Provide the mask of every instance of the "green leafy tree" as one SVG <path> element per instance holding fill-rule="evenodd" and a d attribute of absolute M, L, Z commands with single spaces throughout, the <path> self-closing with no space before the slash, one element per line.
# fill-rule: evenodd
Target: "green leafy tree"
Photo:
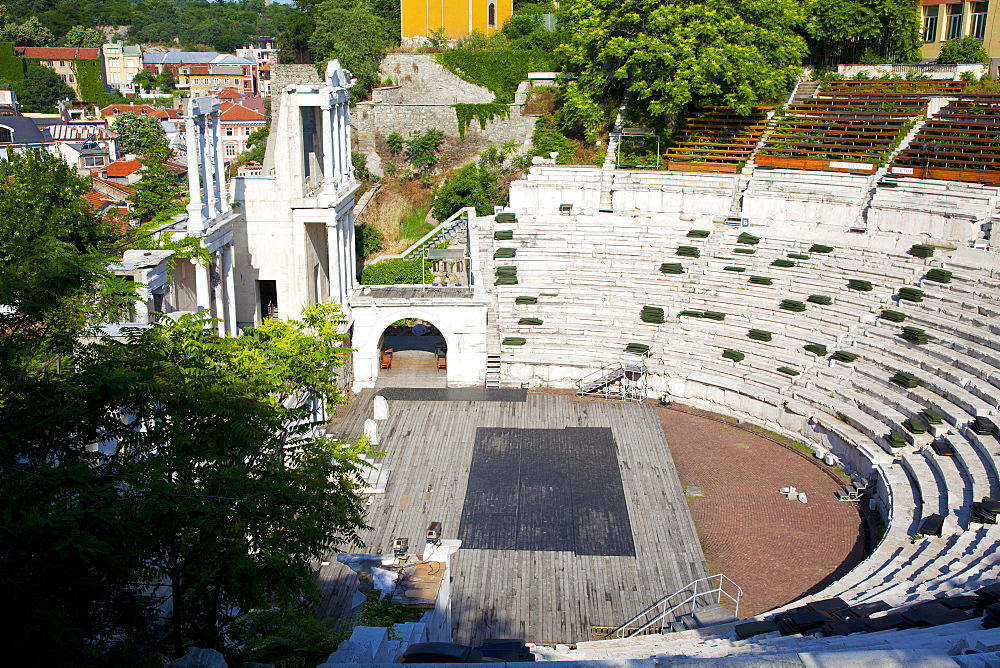
<path fill-rule="evenodd" d="M 159 143 L 165 139 L 165 133 L 159 120 L 155 117 L 139 115 L 134 112 L 128 111 L 116 116 L 110 127 L 112 131 L 118 134 L 118 141 L 119 147 L 123 152 L 138 155 L 144 155 L 155 149 Z"/>
<path fill-rule="evenodd" d="M 175 89 L 176 79 L 173 69 L 169 67 L 165 67 L 161 73 L 156 78 L 156 84 L 162 92 L 170 92 Z"/>
<path fill-rule="evenodd" d="M 247 137 L 246 144 L 247 149 L 240 155 L 240 161 L 244 163 L 253 161 L 261 164 L 264 160 L 268 135 L 270 127 L 269 123 L 267 126 L 257 129 Z"/>
<path fill-rule="evenodd" d="M 132 216 L 142 224 L 169 216 L 183 211 L 183 207 L 178 201 L 184 191 L 184 185 L 178 182 L 178 176 L 176 172 L 168 168 L 166 163 L 173 157 L 173 153 L 162 130 L 158 134 L 152 128 L 141 128 L 141 133 L 145 135 L 142 139 L 143 153 L 139 159 L 143 166 L 139 180 L 134 185 L 135 190 L 132 200 Z"/>
<path fill-rule="evenodd" d="M 152 74 L 149 70 L 143 69 L 133 75 L 131 83 L 140 86 L 144 89 L 150 89 L 156 85 L 156 75 Z"/>
<path fill-rule="evenodd" d="M 368 94 L 378 83 L 379 65 L 387 47 L 394 42 L 395 37 L 388 26 L 366 2 L 350 4 L 340 0 L 325 0 L 315 8 L 315 29 L 309 40 L 309 47 L 316 60 L 321 73 L 325 71 L 327 61 L 336 59 L 357 78 L 357 83 L 352 90 L 352 97 L 356 100 Z"/>
<path fill-rule="evenodd" d="M 437 189 L 432 209 L 433 216 L 438 220 L 443 221 L 463 207 L 474 206 L 478 215 L 487 215 L 492 213 L 494 205 L 502 204 L 506 199 L 506 195 L 498 185 L 496 171 L 487 165 L 470 164 L 461 168 Z"/>
<path fill-rule="evenodd" d="M 34 46 L 38 47 L 55 46 L 56 39 L 52 32 L 40 22 L 37 16 L 31 15 L 22 23 L 6 22 L 0 30 L 0 41 L 12 42 L 19 46 Z"/>
<path fill-rule="evenodd" d="M 240 661 L 286 665 L 291 663 L 309 665 L 322 663 L 348 635 L 346 630 L 339 631 L 334 629 L 331 620 L 318 620 L 315 611 L 304 605 L 297 605 L 255 610 L 239 618 L 226 628 L 226 635 L 237 648 Z"/>
<path fill-rule="evenodd" d="M 93 28 L 88 28 L 80 25 L 76 25 L 71 28 L 61 40 L 61 45 L 65 47 L 94 48 L 100 48 L 104 42 L 103 36 L 101 32 Z"/>
<path fill-rule="evenodd" d="M 794 82 L 806 51 L 805 41 L 794 31 L 802 23 L 802 10 L 795 0 L 627 0 L 611 3 L 594 0 L 572 0 L 563 7 L 566 38 L 559 49 L 566 59 L 564 109 L 568 121 L 581 124 L 589 141 L 595 139 L 604 116 L 600 106 L 602 96 L 618 97 L 628 91 L 648 116 L 679 112 L 695 101 L 725 105 L 744 115 L 754 106 L 780 99 Z"/>
<path fill-rule="evenodd" d="M 967 36 L 946 41 L 942 45 L 938 59 L 940 63 L 976 64 L 989 62 L 989 55 L 983 45 L 983 40 Z"/>
<path fill-rule="evenodd" d="M 386 136 L 386 141 L 390 151 L 394 154 L 398 154 L 402 151 L 406 144 L 406 141 L 402 134 L 398 132 L 393 132 Z"/>
<path fill-rule="evenodd" d="M 75 99 L 76 95 L 74 90 L 63 82 L 58 74 L 46 67 L 34 66 L 28 68 L 23 80 L 14 84 L 13 88 L 18 98 L 19 105 L 22 111 L 30 113 L 54 113 L 57 109 L 57 101 L 61 99 Z"/>
<path fill-rule="evenodd" d="M 415 171 L 420 174 L 429 174 L 437 163 L 439 150 L 444 141 L 444 132 L 437 129 L 429 129 L 422 132 L 418 131 L 411 132 L 409 138 L 406 142 L 406 157 Z"/>
<path fill-rule="evenodd" d="M 804 31 L 810 42 L 811 60 L 819 65 L 831 66 L 844 62 L 913 62 L 919 59 L 920 34 L 918 19 L 919 4 L 914 0 L 810 0 L 804 5 L 806 14 Z"/>

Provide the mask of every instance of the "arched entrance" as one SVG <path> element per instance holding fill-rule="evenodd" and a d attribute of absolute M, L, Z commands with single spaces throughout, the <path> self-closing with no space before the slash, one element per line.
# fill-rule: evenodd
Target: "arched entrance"
<path fill-rule="evenodd" d="M 380 368 L 375 387 L 447 387 L 447 339 L 433 323 L 417 318 L 405 318 L 393 323 L 381 335 L 379 348 Z"/>
<path fill-rule="evenodd" d="M 461 387 L 481 386 L 485 382 L 486 362 L 486 318 L 487 308 L 486 303 L 456 304 L 454 299 L 441 304 L 428 299 L 422 304 L 380 303 L 380 300 L 357 300 L 351 307 L 354 325 L 353 346 L 353 391 L 374 387 L 379 379 L 386 336 L 408 336 L 396 328 L 401 320 L 410 323 L 409 328 L 420 322 L 433 333 L 398 342 L 403 345 L 430 347 L 427 359 L 433 359 L 433 367 L 438 366 L 433 344 L 443 341 L 445 354 L 444 367 L 436 377 L 443 377 L 436 386 Z M 436 339 L 423 339 L 429 335 L 440 336 Z M 398 339 L 391 339 L 391 348 Z"/>

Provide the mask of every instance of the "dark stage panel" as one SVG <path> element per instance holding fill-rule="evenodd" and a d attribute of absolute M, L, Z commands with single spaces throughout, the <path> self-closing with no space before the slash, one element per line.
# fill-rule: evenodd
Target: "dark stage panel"
<path fill-rule="evenodd" d="M 527 390 L 515 388 L 501 389 L 469 388 L 384 388 L 376 394 L 382 396 L 389 400 L 414 401 L 483 401 L 526 402 Z"/>
<path fill-rule="evenodd" d="M 477 428 L 459 534 L 465 549 L 541 551 L 569 551 L 579 555 L 636 556 L 615 443 L 610 428 L 575 427 L 561 429 Z"/>

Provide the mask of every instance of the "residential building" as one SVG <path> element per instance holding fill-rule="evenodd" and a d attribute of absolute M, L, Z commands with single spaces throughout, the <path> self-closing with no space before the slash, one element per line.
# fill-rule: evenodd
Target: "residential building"
<path fill-rule="evenodd" d="M 99 115 L 110 124 L 118 114 L 128 112 L 132 112 L 142 116 L 153 116 L 163 121 L 180 118 L 180 113 L 175 110 L 162 108 L 147 104 L 116 104 L 104 107 L 99 110 Z"/>
<path fill-rule="evenodd" d="M 131 83 L 133 78 L 142 68 L 142 56 L 141 47 L 136 45 L 124 45 L 121 41 L 102 45 L 102 50 L 107 86 L 121 93 L 136 93 L 135 87 Z"/>
<path fill-rule="evenodd" d="M 9 150 L 13 150 L 17 152 L 23 152 L 26 148 L 42 149 L 57 154 L 59 153 L 47 129 L 40 129 L 31 117 L 17 116 L 0 116 L 0 159 L 6 159 Z"/>
<path fill-rule="evenodd" d="M 258 93 L 260 97 L 269 98 L 271 95 L 271 64 L 269 62 L 262 65 L 258 68 Z"/>
<path fill-rule="evenodd" d="M 233 88 L 248 96 L 256 94 L 255 82 L 256 78 L 257 61 L 251 58 L 243 58 L 230 54 L 221 54 L 214 52 L 169 52 L 165 53 L 147 53 L 142 55 L 143 67 L 155 75 L 159 75 L 167 67 L 174 71 L 177 88 L 190 91 L 192 98 L 204 95 L 209 91 Z"/>
<path fill-rule="evenodd" d="M 985 47 L 991 58 L 1000 60 L 1000 3 L 980 1 L 950 2 L 946 0 L 923 0 L 921 8 L 921 27 L 923 44 L 921 54 L 923 58 L 934 59 L 939 55 L 942 43 L 948 40 L 968 36 L 983 39 Z"/>
<path fill-rule="evenodd" d="M 232 102 L 222 102 L 220 109 L 220 131 L 223 148 L 223 157 L 226 162 L 230 162 L 246 149 L 246 139 L 255 131 L 266 125 L 266 119 L 264 115 L 256 111 Z"/>
<path fill-rule="evenodd" d="M 75 63 L 79 61 L 95 61 L 101 64 L 101 74 L 102 84 L 105 80 L 100 48 L 42 47 L 34 47 L 14 46 L 14 55 L 38 60 L 42 66 L 48 67 L 57 73 L 65 84 L 70 85 L 79 97 L 80 90 Z"/>
<path fill-rule="evenodd" d="M 117 135 L 104 127 L 104 122 L 99 124 L 81 123 L 50 125 L 46 129 L 67 163 L 73 166 L 81 173 L 93 173 L 103 169 L 117 156 Z"/>
<path fill-rule="evenodd" d="M 477 32 L 488 36 L 496 34 L 513 14 L 513 0 L 442 0 L 438 3 L 427 0 L 401 0 L 401 36 L 404 41 L 417 42 L 425 41 L 440 32 L 440 36 L 447 39 L 459 39 Z"/>
<path fill-rule="evenodd" d="M 269 62 L 271 55 L 277 53 L 277 38 L 271 37 L 256 37 L 249 40 L 251 46 L 236 50 L 236 56 L 255 60 L 260 67 Z"/>

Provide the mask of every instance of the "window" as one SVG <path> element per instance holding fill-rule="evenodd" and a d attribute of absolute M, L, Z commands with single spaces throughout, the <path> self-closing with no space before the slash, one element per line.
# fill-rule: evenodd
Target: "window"
<path fill-rule="evenodd" d="M 985 34 L 986 23 L 988 7 L 988 2 L 976 2 L 972 3 L 971 14 L 970 33 L 972 37 L 983 39 Z"/>
<path fill-rule="evenodd" d="M 230 127 L 226 127 L 225 130 L 225 135 L 228 136 L 233 136 L 234 134 L 234 128 Z"/>
<path fill-rule="evenodd" d="M 85 167 L 100 167 L 104 166 L 105 162 L 104 156 L 84 156 L 83 158 Z"/>
<path fill-rule="evenodd" d="M 109 83 L 116 84 L 120 83 L 120 72 L 108 72 L 109 79 Z"/>
<path fill-rule="evenodd" d="M 128 59 L 126 62 L 126 66 L 129 68 L 134 68 L 136 67 L 134 59 Z"/>
<path fill-rule="evenodd" d="M 939 5 L 924 6 L 923 31 L 923 41 L 928 42 L 933 42 L 937 40 Z"/>
<path fill-rule="evenodd" d="M 220 80 L 217 76 L 214 80 L 214 84 L 219 86 Z M 207 84 L 207 79 L 206 82 Z"/>
<path fill-rule="evenodd" d="M 962 37 L 962 31 L 963 11 L 964 5 L 960 3 L 948 4 L 947 30 L 946 39 L 949 40 Z"/>
<path fill-rule="evenodd" d="M 61 67 L 65 67 L 65 61 L 59 61 L 59 66 Z"/>
<path fill-rule="evenodd" d="M 109 66 L 111 67 L 115 67 L 115 68 L 119 67 L 119 58 L 117 57 L 110 57 L 109 60 Z"/>
<path fill-rule="evenodd" d="M 245 127 L 244 130 L 244 135 L 246 136 L 250 136 L 248 135 L 252 134 L 252 129 L 249 127 Z"/>
<path fill-rule="evenodd" d="M 117 115 L 120 113 L 120 109 L 118 108 L 113 108 L 113 115 Z"/>
<path fill-rule="evenodd" d="M 225 145 L 225 157 L 236 157 L 236 145 L 231 143 Z"/>
<path fill-rule="evenodd" d="M 67 76 L 68 75 L 62 74 L 60 77 L 63 83 L 68 83 Z"/>
<path fill-rule="evenodd" d="M 231 81 L 230 78 L 225 78 L 224 83 L 227 86 L 229 86 Z"/>
<path fill-rule="evenodd" d="M 69 83 L 75 83 L 75 76 L 73 75 L 68 75 L 69 79 Z"/>
<path fill-rule="evenodd" d="M 496 29 L 496 6 L 495 2 L 489 2 L 488 6 L 487 27 L 492 29 Z"/>
<path fill-rule="evenodd" d="M 0 143 L 13 143 L 13 136 L 12 131 L 8 128 L 4 127 L 0 127 Z"/>

